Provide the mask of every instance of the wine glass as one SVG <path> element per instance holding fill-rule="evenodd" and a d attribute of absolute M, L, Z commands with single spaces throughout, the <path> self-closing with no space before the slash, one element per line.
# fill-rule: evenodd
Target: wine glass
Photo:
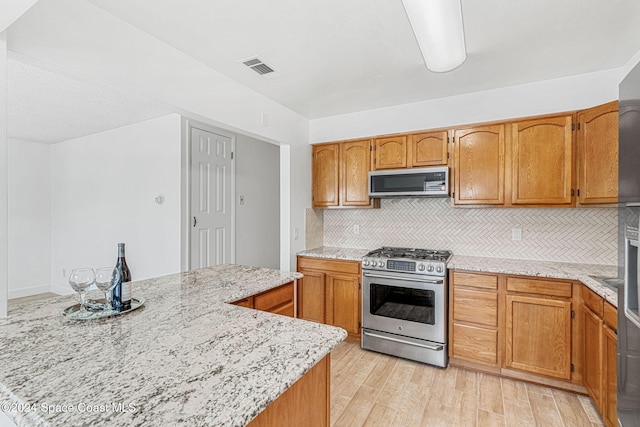
<path fill-rule="evenodd" d="M 103 267 L 96 270 L 95 279 L 95 283 L 98 289 L 104 292 L 105 296 L 104 311 L 111 310 L 111 291 L 116 281 L 113 281 L 114 269 L 113 267 Z"/>
<path fill-rule="evenodd" d="M 79 312 L 86 312 L 86 297 L 85 293 L 87 288 L 93 284 L 95 280 L 95 274 L 93 268 L 80 268 L 72 270 L 69 276 L 69 283 L 73 290 L 80 294 L 81 303 Z"/>

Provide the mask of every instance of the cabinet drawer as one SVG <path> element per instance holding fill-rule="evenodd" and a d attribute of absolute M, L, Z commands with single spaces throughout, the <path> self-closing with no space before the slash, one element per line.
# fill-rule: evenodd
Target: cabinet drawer
<path fill-rule="evenodd" d="M 516 277 L 507 277 L 507 291 L 514 292 L 518 292 L 542 295 L 551 296 L 555 296 L 569 298 L 572 296 L 572 284 L 569 282 L 559 281 L 547 279 L 539 279 Z"/>
<path fill-rule="evenodd" d="M 495 275 L 488 275 L 473 273 L 469 273 L 458 271 L 453 271 L 453 281 L 454 285 L 460 286 L 464 286 L 487 289 L 497 289 L 498 277 Z"/>
<path fill-rule="evenodd" d="M 351 274 L 356 275 L 360 275 L 360 271 L 361 263 L 357 261 L 336 260 L 319 258 L 305 257 L 298 257 L 297 260 L 298 266 L 298 270 L 303 269 L 311 269 Z"/>
<path fill-rule="evenodd" d="M 455 288 L 454 291 L 453 317 L 455 321 L 461 321 L 475 323 L 490 326 L 497 326 L 498 312 L 498 297 L 497 293 L 464 289 L 459 289 Z"/>
<path fill-rule="evenodd" d="M 472 326 L 453 324 L 453 356 L 463 358 L 468 360 L 497 365 L 498 360 L 497 355 L 498 332 L 494 330 L 489 330 Z"/>
<path fill-rule="evenodd" d="M 598 295 L 590 289 L 583 285 L 582 290 L 582 298 L 585 305 L 587 307 L 597 315 L 601 318 L 603 317 L 603 298 Z"/>
<path fill-rule="evenodd" d="M 254 308 L 259 310 L 268 311 L 273 308 L 293 301 L 294 291 L 293 282 L 291 282 L 263 293 L 255 296 L 254 299 Z"/>
<path fill-rule="evenodd" d="M 617 310 L 614 306 L 607 302 L 605 302 L 604 305 L 604 311 L 603 309 L 604 314 L 603 316 L 605 324 L 610 328 L 615 331 L 617 331 Z"/>
<path fill-rule="evenodd" d="M 253 308 L 254 306 L 253 301 L 253 297 L 249 297 L 233 302 L 232 304 L 239 306 L 250 308 Z"/>
<path fill-rule="evenodd" d="M 294 306 L 293 301 L 290 302 L 285 304 L 281 306 L 275 308 L 269 311 L 272 313 L 278 314 L 291 317 L 294 317 Z"/>

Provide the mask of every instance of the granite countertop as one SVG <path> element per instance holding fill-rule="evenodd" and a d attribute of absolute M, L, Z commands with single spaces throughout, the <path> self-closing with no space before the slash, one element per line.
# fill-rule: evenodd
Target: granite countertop
<path fill-rule="evenodd" d="M 19 426 L 141 425 L 244 426 L 325 356 L 346 337 L 346 331 L 334 327 L 226 304 L 275 287 L 302 276 L 298 273 L 234 265 L 224 265 L 131 283 L 133 296 L 145 298 L 145 308 L 117 317 L 89 322 L 71 321 L 59 315 L 63 309 L 77 302 L 77 295 L 64 296 L 33 303 L 11 306 L 8 318 L 0 320 L 2 338 L 0 376 L 0 401 L 3 411 Z M 4 404 L 14 405 L 12 411 Z"/>
<path fill-rule="evenodd" d="M 324 246 L 322 247 L 314 248 L 297 252 L 296 256 L 304 256 L 321 258 L 340 259 L 345 260 L 360 261 L 371 249 L 346 248 L 334 247 L 328 247 Z"/>
<path fill-rule="evenodd" d="M 465 256 L 454 255 L 448 264 L 448 268 L 453 269 L 519 275 L 576 280 L 580 281 L 617 308 L 617 293 L 598 282 L 591 276 L 602 277 L 617 277 L 617 266 L 539 261 Z"/>
<path fill-rule="evenodd" d="M 576 280 L 580 281 L 617 308 L 617 293 L 594 279 L 593 276 L 600 277 L 617 277 L 617 266 L 611 265 L 600 265 L 512 259 L 454 255 L 448 264 L 448 268 L 481 272 L 534 276 L 552 278 Z M 342 259 L 358 261 L 372 249 L 363 249 L 332 247 L 322 247 L 299 251 L 296 255 L 324 258 Z"/>

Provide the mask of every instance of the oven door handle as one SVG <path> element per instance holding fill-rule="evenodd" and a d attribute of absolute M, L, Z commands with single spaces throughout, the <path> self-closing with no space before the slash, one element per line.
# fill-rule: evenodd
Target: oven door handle
<path fill-rule="evenodd" d="M 380 335 L 364 331 L 364 335 L 385 340 L 406 344 L 418 347 L 424 348 L 435 351 L 440 351 L 444 349 L 444 345 L 439 345 L 433 346 L 417 343 L 412 342 L 399 339 Z"/>
<path fill-rule="evenodd" d="M 440 284 L 444 283 L 444 280 L 417 279 L 413 278 L 402 277 L 372 274 L 368 273 L 364 273 L 364 277 L 368 277 L 386 279 L 390 279 L 406 281 L 435 284 Z"/>

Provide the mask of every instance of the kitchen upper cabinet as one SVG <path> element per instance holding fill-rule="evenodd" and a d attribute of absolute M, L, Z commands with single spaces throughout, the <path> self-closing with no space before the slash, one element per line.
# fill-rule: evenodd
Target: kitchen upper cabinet
<path fill-rule="evenodd" d="M 572 115 L 559 116 L 512 123 L 511 159 L 512 191 L 512 204 L 519 205 L 562 205 L 569 206 L 573 205 L 572 184 L 573 172 Z"/>
<path fill-rule="evenodd" d="M 370 166 L 371 152 L 371 140 L 365 140 L 353 141 L 325 144 L 312 145 L 312 208 L 351 207 L 379 207 L 379 200 L 368 198 L 368 174 Z"/>
<path fill-rule="evenodd" d="M 501 205 L 505 203 L 505 187 L 504 183 L 505 169 L 505 125 L 495 125 L 454 131 L 454 203 L 458 205 L 484 204 Z"/>
<path fill-rule="evenodd" d="M 572 350 L 572 282 L 512 276 L 506 276 L 506 304 L 505 367 L 566 380 L 571 380 Z"/>
<path fill-rule="evenodd" d="M 456 359 L 485 365 L 496 368 L 500 368 L 500 349 L 499 312 L 498 276 L 494 274 L 473 273 L 460 271 L 452 271 L 450 275 L 451 286 L 449 288 L 450 307 L 449 330 L 450 336 L 449 355 L 455 363 Z"/>
<path fill-rule="evenodd" d="M 321 208 L 339 205 L 339 173 L 340 145 L 336 143 L 332 144 L 321 144 L 312 146 L 312 207 L 317 208 Z"/>
<path fill-rule="evenodd" d="M 422 167 L 442 165 L 447 165 L 448 161 L 448 131 L 435 131 L 410 135 L 409 140 L 408 158 L 407 162 L 409 167 Z"/>
<path fill-rule="evenodd" d="M 359 339 L 360 335 L 361 303 L 361 263 L 357 261 L 337 260 L 309 257 L 297 257 L 298 270 L 305 276 L 298 283 L 298 317 L 340 327 L 346 330 L 352 339 Z"/>
<path fill-rule="evenodd" d="M 340 144 L 341 149 L 340 166 L 340 183 L 341 195 L 340 204 L 343 206 L 368 206 L 372 202 L 368 195 L 368 175 L 370 163 L 371 148 L 371 144 L 370 140 L 346 142 Z"/>
<path fill-rule="evenodd" d="M 380 138 L 376 138 L 374 144 L 374 153 L 372 161 L 372 170 L 397 169 L 407 168 L 409 164 L 407 161 L 408 145 L 407 141 L 408 137 L 405 135 L 398 135 L 400 136 L 395 136 Z"/>
<path fill-rule="evenodd" d="M 606 104 L 582 111 L 578 115 L 578 202 L 582 204 L 617 203 L 618 179 L 618 101 Z"/>

